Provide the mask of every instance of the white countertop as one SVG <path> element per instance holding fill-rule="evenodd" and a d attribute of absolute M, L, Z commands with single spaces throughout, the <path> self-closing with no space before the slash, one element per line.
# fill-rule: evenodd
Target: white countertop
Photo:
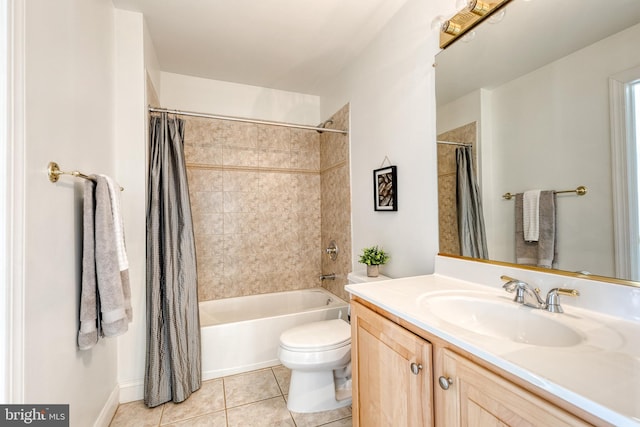
<path fill-rule="evenodd" d="M 350 293 L 370 302 L 436 336 L 498 367 L 527 381 L 616 426 L 640 426 L 640 323 L 626 319 L 576 307 L 562 303 L 565 313 L 557 314 L 535 309 L 535 315 L 549 316 L 569 325 L 586 338 L 575 346 L 561 347 L 548 347 L 521 343 L 506 339 L 477 334 L 447 322 L 427 310 L 423 304 L 426 294 L 439 291 L 464 290 L 489 292 L 502 301 L 513 297 L 502 290 L 437 274 L 378 282 L 347 285 L 346 290 Z"/>

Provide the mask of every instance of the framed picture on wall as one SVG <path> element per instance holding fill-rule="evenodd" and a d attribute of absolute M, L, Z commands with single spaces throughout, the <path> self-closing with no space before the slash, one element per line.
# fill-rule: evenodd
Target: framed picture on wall
<path fill-rule="evenodd" d="M 397 177 L 396 166 L 390 166 L 379 169 L 373 171 L 374 189 L 374 211 L 397 211 Z"/>

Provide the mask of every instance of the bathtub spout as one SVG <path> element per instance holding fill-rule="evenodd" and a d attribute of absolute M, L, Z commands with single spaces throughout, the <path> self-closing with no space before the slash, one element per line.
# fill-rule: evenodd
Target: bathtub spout
<path fill-rule="evenodd" d="M 335 280 L 336 278 L 336 274 L 334 273 L 329 273 L 331 274 L 324 275 L 320 275 L 320 279 L 321 281 L 328 280 Z"/>

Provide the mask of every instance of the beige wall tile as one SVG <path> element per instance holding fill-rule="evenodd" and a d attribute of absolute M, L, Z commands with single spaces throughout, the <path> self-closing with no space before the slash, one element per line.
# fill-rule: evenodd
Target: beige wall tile
<path fill-rule="evenodd" d="M 305 151 L 292 151 L 290 161 L 291 167 L 296 169 L 311 170 L 316 171 L 320 169 L 320 157 L 319 152 Z"/>
<path fill-rule="evenodd" d="M 194 191 L 190 193 L 192 216 L 210 213 L 223 213 L 223 192 L 219 191 L 203 192 Z"/>
<path fill-rule="evenodd" d="M 331 240 L 335 240 L 340 252 L 337 259 L 333 261 L 326 255 L 321 257 L 321 265 L 323 274 L 336 273 L 336 280 L 324 280 L 321 285 L 348 302 L 348 295 L 343 287 L 347 282 L 347 276 L 351 269 L 351 217 L 348 136 L 334 133 L 325 133 L 320 136 L 321 182 L 321 238 L 322 254 Z M 328 127 L 348 130 L 348 104 L 332 117 L 333 123 Z"/>
<path fill-rule="evenodd" d="M 228 122 L 228 135 L 225 139 L 224 144 L 225 148 L 249 148 L 256 149 L 258 146 L 258 125 L 254 124 L 238 122 Z"/>
<path fill-rule="evenodd" d="M 262 150 L 290 151 L 291 146 L 291 133 L 289 128 L 265 125 L 258 125 L 258 148 Z"/>
<path fill-rule="evenodd" d="M 191 165 L 188 172 L 197 251 L 199 298 L 204 300 L 320 286 L 319 276 L 324 267 L 323 252 L 329 234 L 341 242 L 342 257 L 339 262 L 339 273 L 346 277 L 350 266 L 350 221 L 348 155 L 348 137 L 306 130 L 205 119 L 186 118 L 185 152 Z M 344 121 L 339 127 L 346 129 L 348 110 L 348 105 L 333 117 L 336 122 Z M 339 166 L 320 174 L 322 156 L 329 162 L 343 162 Z M 340 284 L 333 284 L 339 296 L 346 298 L 339 288 L 347 280 L 340 280 Z M 332 200 L 323 204 L 324 197 Z"/>
<path fill-rule="evenodd" d="M 190 192 L 219 191 L 223 191 L 223 175 L 221 171 L 215 170 L 188 168 L 187 170 L 187 174 Z"/>
<path fill-rule="evenodd" d="M 260 150 L 258 154 L 258 166 L 265 168 L 291 168 L 291 155 L 290 151 L 272 151 Z"/>
<path fill-rule="evenodd" d="M 233 166 L 256 167 L 259 165 L 259 153 L 257 149 L 237 148 L 230 148 L 226 147 L 222 149 L 222 164 L 226 166 Z"/>

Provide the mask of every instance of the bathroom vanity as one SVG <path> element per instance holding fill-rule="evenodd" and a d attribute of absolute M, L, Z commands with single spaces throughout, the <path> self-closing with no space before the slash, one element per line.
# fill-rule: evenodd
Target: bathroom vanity
<path fill-rule="evenodd" d="M 612 313 L 606 312 L 590 310 L 604 291 L 621 304 L 639 304 L 640 289 L 616 286 L 611 289 L 601 288 L 607 284 L 491 265 L 473 274 L 463 260 L 440 259 L 436 261 L 436 274 L 368 284 L 347 285 L 352 297 L 351 304 L 353 387 L 353 426 L 399 425 L 416 426 L 518 425 L 571 426 L 593 425 L 640 426 L 640 325 L 637 311 L 634 319 Z M 560 298 L 566 313 L 552 313 L 519 305 L 501 288 L 500 273 L 518 277 L 542 288 L 570 285 L 579 289 L 583 299 Z M 439 264 L 445 273 L 462 272 L 462 278 L 437 272 Z M 465 274 L 477 277 L 474 281 L 465 280 Z"/>

